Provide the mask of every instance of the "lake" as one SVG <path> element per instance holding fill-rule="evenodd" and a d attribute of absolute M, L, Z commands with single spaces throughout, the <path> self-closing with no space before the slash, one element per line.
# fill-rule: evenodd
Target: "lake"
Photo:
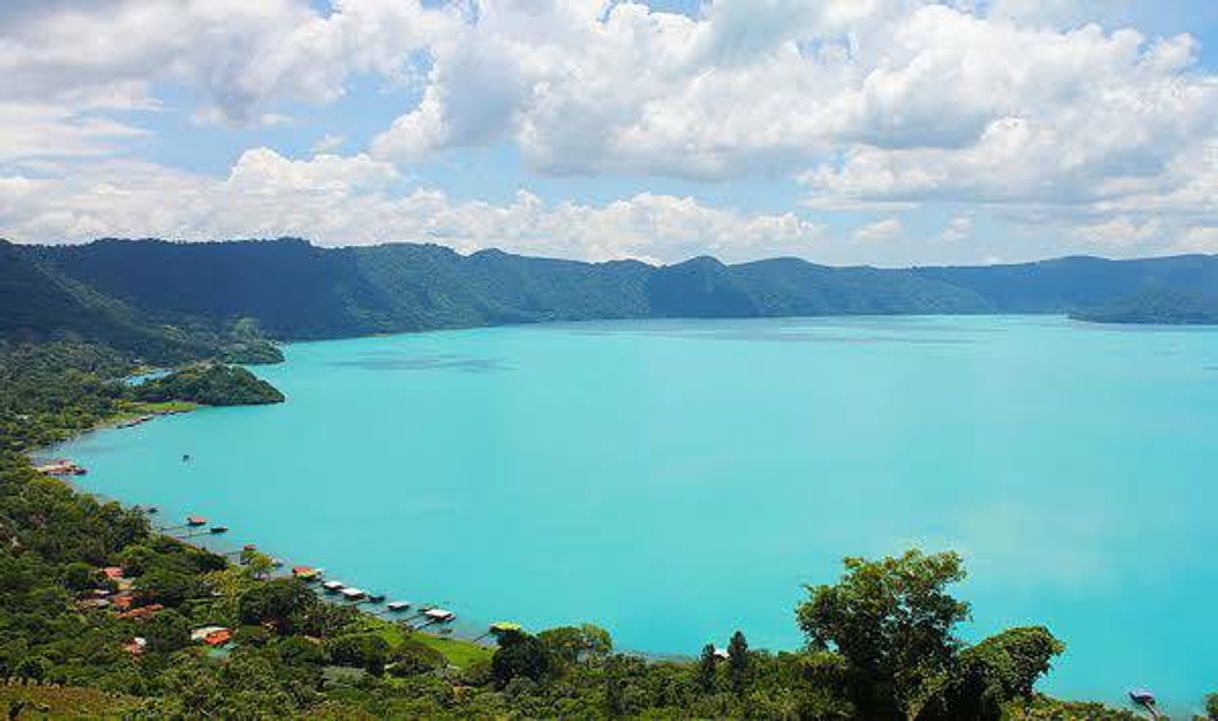
<path fill-rule="evenodd" d="M 1218 691 L 1218 436 L 1218 330 L 1091 326 L 1053 317 L 904 317 L 886 318 L 615 322 L 481 329 L 288 345 L 286 364 L 255 369 L 289 396 L 286 406 L 209 409 L 82 437 L 60 451 L 91 468 L 82 487 L 130 503 L 159 505 L 166 519 L 196 512 L 232 528 L 227 547 L 252 542 L 289 562 L 326 567 L 329 576 L 398 598 L 449 605 L 471 633 L 496 620 L 517 620 L 533 628 L 587 620 L 610 628 L 619 647 L 660 654 L 696 654 L 708 640 L 722 646 L 738 627 L 755 647 L 794 647 L 801 641 L 792 616 L 806 583 L 833 582 L 843 556 L 897 554 L 911 546 L 964 553 L 971 574 L 958 593 L 974 604 L 973 639 L 1012 625 L 1045 624 L 1070 646 L 1043 690 L 1122 703 L 1125 690 L 1139 684 L 1154 689 L 1169 708 L 1192 710 L 1206 691 Z"/>

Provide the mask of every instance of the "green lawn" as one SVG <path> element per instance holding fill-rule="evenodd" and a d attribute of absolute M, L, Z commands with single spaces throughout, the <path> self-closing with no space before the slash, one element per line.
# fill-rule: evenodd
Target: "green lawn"
<path fill-rule="evenodd" d="M 443 654 L 450 664 L 463 670 L 473 663 L 484 660 L 489 661 L 496 649 L 486 646 L 470 641 L 445 637 L 420 631 L 409 634 L 411 638 L 432 648 Z M 367 631 L 379 633 L 394 649 L 402 643 L 407 633 L 398 624 L 368 614 L 364 616 L 364 626 Z"/>

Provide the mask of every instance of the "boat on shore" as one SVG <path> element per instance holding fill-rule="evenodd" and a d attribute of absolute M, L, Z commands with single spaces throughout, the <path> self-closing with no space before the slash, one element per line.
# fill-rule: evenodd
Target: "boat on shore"
<path fill-rule="evenodd" d="M 410 609 L 412 604 L 408 601 L 392 601 L 386 604 L 386 609 L 391 612 L 399 613 Z"/>
<path fill-rule="evenodd" d="M 353 587 L 342 589 L 340 592 L 344 599 L 350 601 L 358 601 L 366 598 L 366 592 L 361 589 Z"/>
<path fill-rule="evenodd" d="M 453 621 L 456 617 L 455 613 L 446 609 L 436 607 L 425 610 L 422 615 L 430 621 L 437 623 L 447 623 Z"/>
<path fill-rule="evenodd" d="M 329 593 L 339 593 L 345 588 L 345 584 L 338 581 L 328 581 L 322 584 L 322 588 Z"/>

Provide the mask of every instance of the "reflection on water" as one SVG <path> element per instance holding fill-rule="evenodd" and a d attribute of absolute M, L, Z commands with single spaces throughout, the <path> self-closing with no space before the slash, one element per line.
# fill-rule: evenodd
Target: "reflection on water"
<path fill-rule="evenodd" d="M 510 370 L 510 367 L 499 358 L 487 358 L 458 354 L 410 355 L 387 353 L 369 353 L 353 359 L 333 361 L 329 365 L 378 371 L 411 371 L 452 370 L 475 373 Z"/>

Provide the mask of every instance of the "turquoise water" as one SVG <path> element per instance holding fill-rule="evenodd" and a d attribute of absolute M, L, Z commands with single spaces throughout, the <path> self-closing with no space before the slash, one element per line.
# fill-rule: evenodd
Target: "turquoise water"
<path fill-rule="evenodd" d="M 503 618 L 537 627 L 588 620 L 607 626 L 623 649 L 693 655 L 708 639 L 723 645 L 734 628 L 744 629 L 753 646 L 792 647 L 800 641 L 792 616 L 803 584 L 834 581 L 843 555 L 895 554 L 912 545 L 963 552 L 972 575 L 958 592 L 974 604 L 973 638 L 1009 625 L 1045 623 L 1070 647 L 1044 688 L 1063 695 L 1121 700 L 1127 687 L 1145 684 L 1176 709 L 1192 710 L 1204 692 L 1218 690 L 1218 482 L 1218 330 L 1097 327 L 1050 317 L 631 322 L 499 328 L 291 345 L 284 365 L 257 369 L 290 397 L 284 406 L 208 410 L 84 437 L 61 451 L 91 468 L 84 487 L 131 503 L 158 504 L 170 518 L 198 512 L 233 528 L 229 544 L 253 542 L 293 563 L 324 566 L 332 577 L 409 600 L 449 604 L 471 630 Z"/>

